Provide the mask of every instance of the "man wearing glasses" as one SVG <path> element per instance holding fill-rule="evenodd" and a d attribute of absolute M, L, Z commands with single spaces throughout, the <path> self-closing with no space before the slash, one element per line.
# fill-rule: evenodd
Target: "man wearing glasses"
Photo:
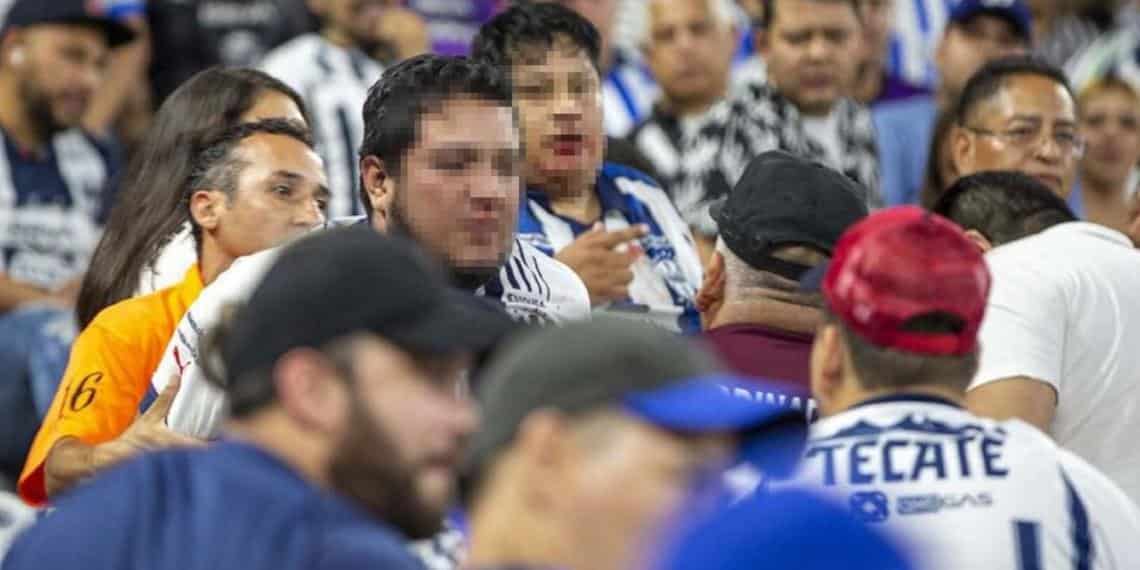
<path fill-rule="evenodd" d="M 956 113 L 958 125 L 951 142 L 952 157 L 958 175 L 965 176 L 984 171 L 1002 170 L 1023 172 L 1038 180 L 1059 196 L 1067 199 L 1072 191 L 1084 145 L 1078 133 L 1075 97 L 1062 71 L 1041 60 L 1025 55 L 996 60 L 985 66 L 969 80 L 958 102 Z"/>

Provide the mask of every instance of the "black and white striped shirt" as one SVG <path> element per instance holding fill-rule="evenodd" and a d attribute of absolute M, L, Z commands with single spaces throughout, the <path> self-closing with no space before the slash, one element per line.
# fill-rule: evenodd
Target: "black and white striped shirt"
<path fill-rule="evenodd" d="M 370 87 L 383 74 L 383 66 L 357 49 L 336 46 L 318 34 L 308 34 L 299 37 L 273 50 L 262 62 L 262 69 L 299 92 L 304 98 L 311 114 L 312 128 L 319 151 L 324 161 L 332 197 L 329 207 L 329 216 L 348 216 L 364 213 L 357 194 L 358 172 L 357 151 L 363 139 L 364 128 L 362 109 Z"/>

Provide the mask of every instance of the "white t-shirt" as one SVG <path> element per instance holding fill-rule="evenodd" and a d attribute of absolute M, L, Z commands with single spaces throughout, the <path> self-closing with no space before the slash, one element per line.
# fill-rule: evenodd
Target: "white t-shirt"
<path fill-rule="evenodd" d="M 190 223 L 188 221 L 161 249 L 154 263 L 143 266 L 135 296 L 147 295 L 175 285 L 181 282 L 190 266 L 197 262 L 197 253 Z"/>
<path fill-rule="evenodd" d="M 979 418 L 950 403 L 935 398 L 898 396 L 872 401 L 814 423 L 801 469 L 794 484 L 817 489 L 848 507 L 856 517 L 899 537 L 908 545 L 924 570 L 1124 569 L 1140 567 L 1140 512 L 1116 485 L 1082 459 L 1062 449 L 1041 432 L 1019 420 L 1000 422 Z"/>
<path fill-rule="evenodd" d="M 802 121 L 805 130 L 810 138 L 819 143 L 826 152 L 827 164 L 832 165 L 843 165 L 843 150 L 839 132 L 839 116 L 837 110 L 833 109 L 828 115 L 822 117 L 808 116 L 803 116 Z"/>
<path fill-rule="evenodd" d="M 1140 450 L 1135 439 L 1140 433 L 1140 251 L 1135 250 L 1127 237 L 1117 231 L 1089 223 L 1076 222 L 1059 225 L 1041 233 L 994 249 L 985 257 L 994 278 L 987 311 L 981 330 L 981 367 L 971 387 L 1020 375 L 1046 382 L 1057 392 L 1057 409 L 1050 431 L 1057 442 L 1102 470 L 1140 504 Z"/>
<path fill-rule="evenodd" d="M 280 254 L 280 246 L 238 259 L 213 282 L 204 289 L 182 318 L 150 383 L 156 394 L 160 393 L 174 376 L 181 378 L 181 385 L 167 417 L 167 425 L 178 432 L 206 439 L 215 437 L 220 431 L 225 412 L 224 394 L 206 378 L 200 365 L 199 344 L 204 333 L 220 323 L 225 308 L 245 301 Z M 562 323 L 590 318 L 590 303 L 585 285 L 570 268 L 537 250 L 516 240 L 515 245 L 499 276 L 478 293 L 500 300 L 512 319 L 535 324 Z M 336 220 L 333 225 L 352 224 L 352 220 Z"/>

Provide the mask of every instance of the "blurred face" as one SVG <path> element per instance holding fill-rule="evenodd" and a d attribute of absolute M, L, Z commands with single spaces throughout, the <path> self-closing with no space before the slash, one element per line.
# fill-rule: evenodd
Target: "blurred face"
<path fill-rule="evenodd" d="M 679 108 L 695 104 L 708 104 L 724 96 L 732 59 L 736 48 L 736 36 L 731 22 L 720 21 L 710 10 L 710 0 L 655 0 L 649 5 L 650 33 L 645 51 L 650 68 L 669 100 Z"/>
<path fill-rule="evenodd" d="M 775 15 L 767 34 L 762 35 L 761 53 L 767 64 L 769 77 L 783 95 L 787 97 L 804 113 L 810 115 L 826 115 L 854 80 L 858 62 L 852 55 L 862 49 L 860 41 L 861 30 L 858 15 L 848 2 L 811 0 L 776 0 Z"/>
<path fill-rule="evenodd" d="M 1080 124 L 1081 132 L 1087 146 L 1081 165 L 1082 178 L 1104 184 L 1123 185 L 1140 156 L 1140 106 L 1132 94 L 1118 88 L 1111 88 L 1099 92 L 1086 98 L 1082 103 Z"/>
<path fill-rule="evenodd" d="M 306 232 L 323 222 L 329 196 L 323 165 L 319 156 L 302 142 L 283 135 L 259 134 L 246 138 L 235 151 L 245 164 L 238 177 L 236 187 L 230 195 L 219 190 L 209 192 L 215 200 L 216 218 L 208 226 L 198 221 L 205 228 L 204 235 L 210 236 L 229 257 L 236 258 L 273 247 Z"/>
<path fill-rule="evenodd" d="M 894 5 L 893 0 L 864 0 L 861 4 L 863 29 L 865 41 L 865 49 L 868 50 L 869 59 L 878 62 L 885 61 L 888 54 L 891 30 L 894 17 Z"/>
<path fill-rule="evenodd" d="M 522 186 L 520 176 L 521 154 L 517 128 L 511 108 L 485 101 L 459 97 L 447 101 L 438 109 L 428 111 L 421 117 L 417 143 L 406 154 L 396 179 L 394 223 L 398 223 L 420 243 L 454 269 L 476 273 L 493 274 L 509 253 L 517 220 L 517 210 Z"/>
<path fill-rule="evenodd" d="M 986 15 L 979 15 L 963 23 L 953 23 L 948 26 L 935 56 L 940 76 L 939 88 L 943 95 L 945 101 L 951 101 L 958 96 L 971 76 L 987 62 L 1007 56 L 1027 53 L 1028 46 L 1024 40 L 1018 36 L 1014 27 L 1010 22 L 998 17 Z"/>
<path fill-rule="evenodd" d="M 397 527 L 412 539 L 427 538 L 438 532 L 455 493 L 455 476 L 467 439 L 479 422 L 472 401 L 461 395 L 466 359 L 455 358 L 418 362 L 382 341 L 371 339 L 362 341 L 356 352 L 347 417 L 331 459 L 330 478 L 334 488 L 353 499 L 379 518 Z"/>
<path fill-rule="evenodd" d="M 559 42 L 538 61 L 516 63 L 511 71 L 516 104 L 526 139 L 526 184 L 540 187 L 553 180 L 573 180 L 583 184 L 591 183 L 602 163 L 604 146 L 600 79 L 586 54 Z"/>
<path fill-rule="evenodd" d="M 957 128 L 952 139 L 955 169 L 961 176 L 992 170 L 1009 170 L 1022 172 L 1036 178 L 1060 196 L 1068 197 L 1075 179 L 1081 148 L 1074 101 L 1064 87 L 1051 79 L 1034 75 L 1021 75 L 1007 78 L 1004 87 L 996 94 L 976 107 L 964 121 L 964 126 Z"/>
<path fill-rule="evenodd" d="M 386 7 L 400 4 L 399 0 L 309 0 L 315 14 L 320 17 L 325 27 L 344 37 L 368 53 L 377 46 L 376 29 Z"/>
<path fill-rule="evenodd" d="M 241 118 L 241 122 L 254 122 L 265 119 L 276 118 L 293 120 L 299 123 L 306 124 L 305 119 L 296 103 L 288 96 L 278 91 L 272 90 L 264 90 L 258 96 L 254 104 Z"/>
<path fill-rule="evenodd" d="M 80 25 L 44 24 L 18 31 L 8 47 L 4 66 L 16 79 L 20 95 L 33 121 L 44 133 L 52 133 L 78 126 L 95 91 L 101 84 L 108 50 L 104 34 L 96 28 Z"/>
<path fill-rule="evenodd" d="M 727 438 L 684 438 L 629 418 L 621 418 L 621 424 L 607 431 L 603 438 L 584 444 L 582 456 L 562 483 L 566 522 L 579 558 L 567 567 L 597 570 L 622 570 L 637 567 L 636 562 L 693 488 L 699 477 L 725 461 L 731 448 Z"/>

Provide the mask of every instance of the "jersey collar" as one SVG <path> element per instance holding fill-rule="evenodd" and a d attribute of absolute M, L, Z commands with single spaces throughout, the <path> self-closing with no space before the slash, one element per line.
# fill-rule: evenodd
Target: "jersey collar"
<path fill-rule="evenodd" d="M 850 407 L 849 410 L 880 404 L 905 402 L 906 403 L 922 403 L 943 405 L 958 409 L 963 409 L 961 405 L 949 399 L 938 396 L 926 394 L 901 393 L 897 394 L 891 394 L 866 400 Z"/>

